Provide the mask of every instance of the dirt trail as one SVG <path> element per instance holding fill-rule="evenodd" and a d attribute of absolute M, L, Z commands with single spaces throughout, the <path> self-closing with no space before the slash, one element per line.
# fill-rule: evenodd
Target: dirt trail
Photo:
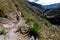
<path fill-rule="evenodd" d="M 34 37 L 31 37 L 31 38 L 27 36 L 22 34 L 19 32 L 16 33 L 15 31 L 16 31 L 18 26 L 25 26 L 27 29 L 28 26 L 25 22 L 24 18 L 21 17 L 21 14 L 20 16 L 20 20 L 16 23 L 14 23 L 14 26 L 13 26 L 9 29 L 7 34 L 5 35 L 0 35 L 0 40 L 33 40 L 31 39 L 35 40 Z M 8 25 L 8 24 L 7 23 L 7 25 Z M 5 25 L 4 24 L 4 26 L 5 26 Z M 8 26 L 7 27 L 8 29 Z"/>
<path fill-rule="evenodd" d="M 15 25 L 13 28 L 11 28 L 5 37 L 5 40 L 18 40 L 20 38 L 20 40 L 24 40 L 28 38 L 23 38 L 24 36 L 21 35 L 20 33 L 15 33 L 15 31 L 17 30 L 18 25 L 25 25 L 26 26 L 25 21 L 23 20 L 23 18 L 21 18 L 21 20 L 17 23 L 17 25 Z M 20 35 L 20 36 L 19 35 Z M 21 37 L 21 38 L 20 38 Z"/>

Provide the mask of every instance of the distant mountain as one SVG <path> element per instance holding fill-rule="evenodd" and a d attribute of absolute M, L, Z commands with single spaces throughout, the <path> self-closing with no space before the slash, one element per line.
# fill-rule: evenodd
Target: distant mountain
<path fill-rule="evenodd" d="M 49 10 L 54 8 L 58 6 L 60 6 L 60 3 L 53 4 L 49 5 L 43 5 L 32 2 L 27 1 L 29 2 L 28 3 L 34 7 L 36 7 L 38 10 L 39 11 L 42 13 L 49 11 Z"/>
<path fill-rule="evenodd" d="M 44 8 L 48 9 L 58 7 L 56 6 L 60 5 L 60 3 L 56 3 L 56 4 L 47 5 L 43 5 Z"/>
<path fill-rule="evenodd" d="M 42 13 L 46 10 L 42 5 L 32 2 L 27 2 L 34 7 L 36 7 L 38 10 L 39 11 Z"/>

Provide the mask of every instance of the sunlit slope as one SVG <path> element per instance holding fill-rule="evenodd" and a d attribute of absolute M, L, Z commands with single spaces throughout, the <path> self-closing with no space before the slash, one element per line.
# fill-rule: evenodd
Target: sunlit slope
<path fill-rule="evenodd" d="M 0 12 L 2 15 L 1 16 L 6 14 L 4 13 L 17 12 L 21 12 L 22 13 L 22 17 L 27 21 L 27 23 L 29 26 L 30 27 L 37 33 L 40 39 L 41 40 L 60 40 L 60 29 L 50 23 L 45 19 L 44 19 L 37 15 L 41 15 L 40 14 L 39 10 L 38 12 L 37 9 L 28 4 L 27 0 L 0 0 Z M 36 26 L 38 27 L 34 26 L 34 23 L 38 24 L 38 26 Z M 1 20 L 1 19 L 0 18 L 0 20 Z"/>

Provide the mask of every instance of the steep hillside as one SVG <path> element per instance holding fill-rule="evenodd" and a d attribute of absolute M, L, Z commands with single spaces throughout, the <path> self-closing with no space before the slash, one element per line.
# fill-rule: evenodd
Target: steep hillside
<path fill-rule="evenodd" d="M 42 14 L 46 9 L 40 4 L 39 4 L 32 2 L 27 2 L 34 7 L 37 7 L 35 8 L 39 10 L 37 11 L 40 11 Z"/>
<path fill-rule="evenodd" d="M 57 25 L 55 24 L 60 25 L 60 6 L 59 6 L 55 8 L 54 8 L 49 11 L 45 13 L 44 14 L 47 19 L 50 20 L 51 23 Z"/>
<path fill-rule="evenodd" d="M 60 10 L 60 6 L 58 6 L 45 13 L 45 15 L 50 16 L 56 15 L 54 16 L 59 15 Z"/>
<path fill-rule="evenodd" d="M 40 17 L 40 13 L 36 8 L 31 6 L 27 1 L 28 0 L 0 0 L 0 40 L 31 40 L 29 39 L 33 40 L 31 39 L 36 40 L 34 39 L 38 40 L 36 39 L 41 40 L 60 40 L 60 29 L 50 23 L 45 19 Z"/>

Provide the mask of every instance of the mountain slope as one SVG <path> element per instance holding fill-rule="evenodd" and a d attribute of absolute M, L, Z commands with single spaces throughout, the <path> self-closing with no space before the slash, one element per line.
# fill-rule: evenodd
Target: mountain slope
<path fill-rule="evenodd" d="M 56 24 L 59 25 L 60 25 L 60 20 L 59 22 L 60 18 L 60 6 L 59 6 L 57 7 L 56 7 L 52 9 L 44 14 L 46 17 L 47 18 L 50 20 L 51 20 L 52 23 L 56 25 Z"/>
<path fill-rule="evenodd" d="M 40 12 L 36 8 L 33 7 L 28 3 L 27 0 L 0 0 L 0 4 L 1 6 L 0 6 L 0 14 L 1 16 L 0 16 L 0 24 L 8 24 L 8 23 L 11 24 L 11 23 L 14 23 L 15 24 L 15 26 L 13 26 L 10 28 L 5 29 L 8 30 L 7 34 L 6 35 L 4 35 L 4 37 L 0 37 L 1 38 L 5 40 L 7 39 L 9 40 L 10 37 L 10 40 L 20 40 L 21 39 L 22 40 L 22 39 L 26 40 L 26 36 L 24 35 L 24 33 L 28 28 L 30 31 L 32 31 L 32 34 L 33 36 L 38 37 L 39 40 L 60 40 L 60 29 L 48 22 L 46 19 L 40 17 L 39 15 L 40 15 Z M 20 19 L 19 18 L 16 18 L 16 15 L 19 15 Z M 16 27 L 20 27 L 21 28 L 21 30 L 18 30 L 19 28 L 17 29 Z M 16 29 L 18 30 L 17 33 L 15 32 L 16 31 Z M 13 32 L 12 35 L 10 34 L 11 33 L 11 31 Z M 34 34 L 37 34 L 38 36 L 34 35 Z M 20 33 L 20 31 L 21 31 L 23 34 Z M 9 22 L 6 21 L 9 20 Z M 20 26 L 22 25 L 22 28 Z M 7 26 L 5 25 L 5 27 Z M 29 27 L 27 28 L 27 26 Z M 6 15 L 4 16 L 4 15 Z M 23 18 L 21 19 L 21 18 Z M 24 19 L 22 20 L 22 19 Z M 4 20 L 2 21 L 2 20 Z M 12 21 L 12 20 L 14 20 Z M 25 20 L 23 21 L 23 20 Z M 8 35 L 6 36 L 6 35 Z M 18 36 L 18 35 L 20 35 Z M 23 38 L 21 39 L 21 38 Z M 21 15 L 20 15 L 21 14 Z M 7 23 L 6 22 L 7 22 Z M 18 25 L 19 24 L 19 25 Z M 16 25 L 17 25 L 17 26 Z M 3 27 L 3 26 L 2 26 Z M 9 26 L 8 26 L 9 27 Z M 16 28 L 16 29 L 15 28 Z M 26 29 L 27 28 L 27 29 Z M 12 29 L 12 30 L 11 29 Z M 25 29 L 25 30 L 24 30 Z M 24 31 L 23 31 L 24 30 Z M 1 36 L 1 35 L 0 35 Z M 11 35 L 11 36 L 10 35 Z M 22 35 L 22 36 L 21 36 Z M 21 37 L 20 36 L 21 36 Z M 17 37 L 18 37 L 18 38 Z M 27 37 L 28 38 L 28 37 Z M 5 38 L 5 39 L 4 38 Z"/>
<path fill-rule="evenodd" d="M 32 2 L 27 2 L 34 7 L 36 7 L 38 10 L 39 11 L 42 13 L 46 10 L 42 5 Z"/>

